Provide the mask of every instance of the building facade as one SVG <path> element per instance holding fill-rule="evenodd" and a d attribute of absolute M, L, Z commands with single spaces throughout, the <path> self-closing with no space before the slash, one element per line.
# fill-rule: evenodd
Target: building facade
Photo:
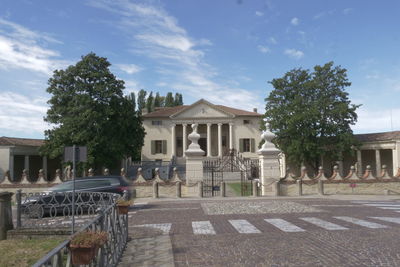
<path fill-rule="evenodd" d="M 258 113 L 255 109 L 252 111 L 246 111 L 220 105 L 215 105 L 202 99 L 190 105 L 186 105 L 166 108 L 161 108 L 153 112 L 143 115 L 143 123 L 146 133 L 144 144 L 142 151 L 142 161 L 155 160 L 169 161 L 175 157 L 179 159 L 185 157 L 185 151 L 189 145 L 187 137 L 192 131 L 191 124 L 195 123 L 198 124 L 198 132 L 200 136 L 199 144 L 202 150 L 205 151 L 204 157 L 221 157 L 226 150 L 235 149 L 242 153 L 244 157 L 254 158 L 258 157 L 257 152 L 259 143 L 261 139 L 260 123 L 263 115 Z"/>
<path fill-rule="evenodd" d="M 44 144 L 44 140 L 38 139 L 16 138 L 8 137 L 0 137 L 0 178 L 3 178 L 8 171 L 12 181 L 20 181 L 24 168 L 27 172 L 28 176 L 33 179 L 37 179 L 39 170 L 42 168 L 45 180 L 52 180 L 55 176 L 55 170 L 61 168 L 61 163 L 60 159 L 49 159 L 45 156 L 39 156 L 39 148 Z"/>

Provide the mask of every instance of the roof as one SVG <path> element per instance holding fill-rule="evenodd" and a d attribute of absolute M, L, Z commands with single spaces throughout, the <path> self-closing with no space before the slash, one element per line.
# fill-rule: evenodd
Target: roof
<path fill-rule="evenodd" d="M 390 132 L 375 133 L 365 134 L 356 134 L 355 136 L 359 141 L 364 142 L 384 141 L 400 140 L 400 131 L 394 131 Z"/>
<path fill-rule="evenodd" d="M 157 110 L 147 114 L 143 115 L 144 118 L 158 118 L 162 117 L 166 118 L 171 116 L 184 110 L 184 109 L 188 109 L 192 106 L 196 105 L 198 103 L 203 101 L 216 108 L 224 112 L 232 114 L 238 116 L 251 116 L 260 117 L 264 115 L 256 112 L 247 111 L 230 107 L 229 107 L 222 105 L 214 105 L 202 99 L 198 101 L 191 105 L 184 105 L 172 107 L 168 107 L 160 108 Z"/>
<path fill-rule="evenodd" d="M 4 137 L 0 137 L 0 145 L 3 146 L 28 146 L 39 147 L 43 145 L 44 144 L 44 140 L 42 139 L 36 139 L 18 138 L 8 137 L 2 136 Z"/>

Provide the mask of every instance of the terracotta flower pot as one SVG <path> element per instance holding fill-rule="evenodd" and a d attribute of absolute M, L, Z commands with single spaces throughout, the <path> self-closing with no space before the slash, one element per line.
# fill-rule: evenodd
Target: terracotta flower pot
<path fill-rule="evenodd" d="M 91 247 L 83 247 L 70 245 L 70 249 L 72 256 L 72 261 L 73 265 L 85 265 L 90 264 L 95 257 L 98 249 L 99 248 L 95 246 Z"/>
<path fill-rule="evenodd" d="M 129 205 L 117 205 L 119 215 L 120 214 L 127 214 L 129 209 Z"/>

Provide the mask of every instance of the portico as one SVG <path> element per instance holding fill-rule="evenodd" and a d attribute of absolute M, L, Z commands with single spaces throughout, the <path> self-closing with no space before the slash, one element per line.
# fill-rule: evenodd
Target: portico
<path fill-rule="evenodd" d="M 247 157 L 257 158 L 256 147 L 260 141 L 260 122 L 263 115 L 256 112 L 256 110 L 250 111 L 241 110 L 220 105 L 215 105 L 202 99 L 188 106 L 182 106 L 167 108 L 162 108 L 150 113 L 143 115 L 143 122 L 146 132 L 145 142 L 142 152 L 142 160 L 159 160 L 168 161 L 174 158 L 185 158 L 184 151 L 188 148 L 189 144 L 187 137 L 191 132 L 191 126 L 193 123 L 198 124 L 198 131 L 200 138 L 198 142 L 202 150 L 206 152 L 204 157 L 221 157 L 227 151 L 231 149 L 235 149 L 242 153 Z"/>

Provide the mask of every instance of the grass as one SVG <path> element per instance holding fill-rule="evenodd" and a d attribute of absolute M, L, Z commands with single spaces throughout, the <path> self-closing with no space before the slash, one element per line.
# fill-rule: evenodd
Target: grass
<path fill-rule="evenodd" d="M 239 182 L 235 182 L 237 183 L 227 183 L 228 186 L 234 191 L 236 196 L 241 196 L 241 183 Z M 248 188 L 245 192 L 244 196 L 251 196 L 251 188 Z M 249 187 L 251 187 L 251 184 L 248 184 Z"/>
<path fill-rule="evenodd" d="M 5 240 L 0 241 L 0 267 L 18 266 L 21 267 L 26 266 L 30 266 L 37 262 L 41 258 L 58 245 L 66 238 L 53 238 L 51 239 L 31 239 L 27 240 L 23 239 Z"/>

